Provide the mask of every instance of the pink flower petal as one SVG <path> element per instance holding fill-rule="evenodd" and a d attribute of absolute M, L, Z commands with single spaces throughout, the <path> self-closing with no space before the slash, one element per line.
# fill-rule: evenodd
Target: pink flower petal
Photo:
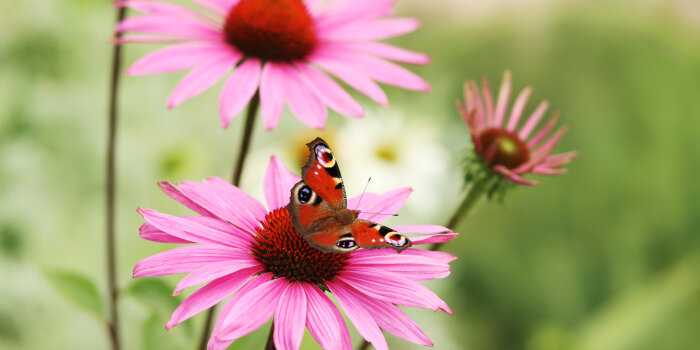
<path fill-rule="evenodd" d="M 289 203 L 290 197 L 290 192 L 292 187 L 301 180 L 298 176 L 288 170 L 277 156 L 272 156 L 263 180 L 263 186 L 265 198 L 269 209 L 272 210 L 284 207 Z"/>
<path fill-rule="evenodd" d="M 134 268 L 133 273 L 133 278 L 158 276 L 191 272 L 212 263 L 245 258 L 240 254 L 248 254 L 237 250 L 224 247 L 205 245 L 190 245 L 188 246 L 178 247 L 146 258 L 138 262 Z"/>
<path fill-rule="evenodd" d="M 198 216 L 183 216 L 182 218 L 211 228 L 229 234 L 232 238 L 227 241 L 227 245 L 237 249 L 248 250 L 253 239 L 250 232 L 239 229 L 229 223 L 217 218 Z M 142 224 L 139 230 L 139 235 L 141 238 L 157 242 L 182 244 L 180 243 L 195 243 L 192 241 L 183 239 L 172 235 L 147 222 Z"/>
<path fill-rule="evenodd" d="M 363 20 L 373 19 L 388 12 L 396 0 L 341 0 L 332 2 L 321 11 L 320 11 L 316 26 L 319 31 L 323 31 L 328 29 Z"/>
<path fill-rule="evenodd" d="M 518 135 L 522 140 L 526 140 L 527 138 L 534 129 L 538 123 L 544 115 L 549 106 L 549 101 L 544 101 L 540 103 L 540 104 L 532 114 L 518 133 Z"/>
<path fill-rule="evenodd" d="M 531 153 L 531 157 L 535 159 L 548 156 L 556 145 L 561 139 L 568 130 L 569 129 L 565 126 L 561 128 L 538 148 Z"/>
<path fill-rule="evenodd" d="M 394 305 L 388 302 L 383 302 L 367 296 L 356 290 L 352 294 L 358 301 L 357 305 L 366 310 L 376 322 L 379 327 L 399 337 L 417 344 L 425 346 L 433 346 L 432 342 L 423 332 L 418 325 Z M 346 285 L 346 289 L 355 289 Z"/>
<path fill-rule="evenodd" d="M 268 212 L 263 204 L 261 203 L 254 197 L 239 188 L 220 178 L 216 177 L 210 177 L 204 180 L 203 184 L 207 186 L 212 191 L 219 193 L 224 199 L 224 203 L 228 204 L 232 210 L 247 212 L 252 216 L 259 220 L 263 220 Z"/>
<path fill-rule="evenodd" d="M 303 338 L 307 313 L 307 298 L 301 282 L 291 282 L 281 295 L 274 315 L 274 333 L 273 335 L 274 343 L 277 349 L 299 349 Z"/>
<path fill-rule="evenodd" d="M 170 96 L 167 103 L 168 108 L 173 108 L 184 101 L 190 98 L 200 94 L 216 83 L 233 68 L 236 63 L 242 58 L 242 54 L 232 51 L 221 56 L 217 56 L 215 60 L 208 61 L 204 61 L 198 66 L 191 71 L 179 82 Z"/>
<path fill-rule="evenodd" d="M 341 349 L 348 350 L 352 349 L 350 338 L 344 319 L 332 301 L 315 285 L 308 284 L 304 286 L 307 298 L 307 313 L 306 324 L 311 334 L 323 349 Z"/>
<path fill-rule="evenodd" d="M 363 71 L 372 78 L 379 82 L 394 86 L 400 87 L 406 89 L 426 92 L 430 91 L 430 87 L 427 82 L 414 73 L 402 67 L 387 61 L 373 57 L 359 54 L 345 54 L 336 58 L 336 61 L 347 65 L 354 66 Z"/>
<path fill-rule="evenodd" d="M 182 302 L 173 313 L 170 319 L 165 325 L 167 330 L 218 303 L 225 298 L 233 293 L 255 274 L 260 271 L 258 267 L 254 267 L 237 271 L 224 277 L 218 278 L 196 291 Z"/>
<path fill-rule="evenodd" d="M 211 56 L 220 55 L 230 55 L 231 49 L 219 43 L 187 43 L 170 46 L 150 53 L 133 63 L 126 73 L 130 75 L 143 75 L 172 72 L 191 68 L 201 64 L 204 59 L 208 61 Z"/>
<path fill-rule="evenodd" d="M 304 82 L 298 72 L 290 66 L 281 66 L 284 79 L 285 89 L 285 94 L 287 98 L 287 102 L 293 114 L 302 122 L 314 128 L 323 129 L 327 118 L 327 109 L 315 92 Z"/>
<path fill-rule="evenodd" d="M 348 208 L 360 210 L 359 218 L 380 223 L 384 221 L 398 212 L 400 208 L 404 205 L 413 189 L 407 187 L 386 192 L 380 195 L 368 192 L 352 198 L 348 202 Z"/>
<path fill-rule="evenodd" d="M 387 97 L 381 88 L 364 71 L 357 67 L 326 58 L 320 57 L 312 57 L 311 59 L 313 63 L 317 64 L 324 69 L 337 77 L 358 91 L 364 94 L 382 106 L 385 106 L 389 103 Z"/>
<path fill-rule="evenodd" d="M 511 132 L 515 131 L 515 129 L 522 114 L 528 99 L 532 92 L 532 87 L 526 87 L 519 95 L 516 99 L 513 106 L 506 129 Z"/>
<path fill-rule="evenodd" d="M 179 282 L 172 295 L 178 295 L 186 288 L 204 283 L 230 274 L 246 268 L 257 267 L 257 269 L 253 274 L 261 272 L 264 268 L 255 260 L 251 254 L 247 254 L 248 256 L 234 260 L 211 263 L 198 269 L 193 271 Z"/>
<path fill-rule="evenodd" d="M 218 244 L 233 247 L 241 247 L 242 242 L 240 238 L 232 235 L 226 231 L 222 231 L 212 225 L 202 225 L 201 223 L 181 217 L 160 213 L 154 210 L 139 208 L 137 211 L 153 226 L 171 235 L 184 240 L 201 243 Z"/>
<path fill-rule="evenodd" d="M 555 112 L 552 117 L 543 128 L 538 131 L 530 140 L 525 143 L 529 149 L 533 149 L 537 145 L 546 138 L 546 137 L 551 131 L 558 120 L 558 112 Z"/>
<path fill-rule="evenodd" d="M 259 60 L 253 58 L 249 58 L 238 67 L 237 67 L 227 80 L 221 92 L 220 103 L 221 127 L 227 128 L 232 119 L 242 111 L 254 95 L 258 88 L 259 84 L 261 69 L 261 64 Z"/>
<path fill-rule="evenodd" d="M 507 106 L 510 99 L 511 89 L 511 72 L 507 70 L 504 74 L 503 80 L 498 96 L 495 112 L 494 123 L 491 127 L 502 127 L 505 116 Z"/>
<path fill-rule="evenodd" d="M 486 115 L 482 101 L 482 99 L 477 86 L 475 82 L 471 81 L 469 82 L 465 82 L 464 87 L 465 101 L 467 110 L 472 110 L 475 112 L 474 119 L 474 130 L 471 132 L 475 133 L 480 131 L 486 128 Z"/>
<path fill-rule="evenodd" d="M 364 272 L 356 271 L 345 271 L 335 279 L 341 280 L 368 296 L 394 304 L 432 309 L 433 311 L 441 310 L 447 313 L 451 314 L 452 312 L 445 302 L 427 288 L 412 280 L 399 276 L 386 273 L 380 273 L 368 274 Z"/>
<path fill-rule="evenodd" d="M 295 64 L 295 67 L 299 70 L 299 74 L 321 99 L 324 103 L 339 113 L 354 118 L 358 118 L 364 116 L 364 110 L 342 87 L 326 74 L 319 71 L 304 63 L 305 64 Z"/>
<path fill-rule="evenodd" d="M 482 82 L 482 89 L 484 98 L 484 102 L 486 106 L 486 114 L 487 118 L 486 123 L 486 127 L 493 126 L 495 124 L 494 105 L 493 98 L 491 92 L 490 86 L 487 79 L 483 77 Z"/>
<path fill-rule="evenodd" d="M 448 263 L 443 262 L 425 257 L 402 255 L 396 256 L 376 256 L 369 258 L 351 258 L 351 265 L 345 268 L 347 271 L 362 272 L 369 274 L 381 273 L 400 276 L 406 278 L 416 281 L 425 281 L 435 279 L 444 278 L 450 274 L 450 267 Z"/>
<path fill-rule="evenodd" d="M 247 294 L 260 285 L 271 280 L 274 275 L 271 273 L 267 273 L 252 278 L 250 281 L 243 286 L 234 294 L 221 311 L 218 317 L 208 343 L 208 350 L 224 350 L 229 347 L 233 340 L 225 341 L 220 341 L 216 339 L 216 335 L 220 332 L 224 324 L 229 323 L 232 318 L 239 317 L 241 315 L 231 315 L 230 311 L 233 307 L 235 305 L 240 301 L 241 297 Z"/>
<path fill-rule="evenodd" d="M 505 167 L 501 165 L 497 165 L 492 168 L 498 172 L 511 181 L 517 184 L 528 186 L 537 186 L 539 183 L 536 181 L 526 179 L 513 172 Z"/>
<path fill-rule="evenodd" d="M 163 35 L 187 38 L 194 40 L 217 41 L 221 40 L 221 32 L 215 28 L 198 20 L 161 15 L 146 15 L 142 16 L 126 18 L 115 27 L 115 33 L 121 33 L 130 31 L 151 34 Z"/>
<path fill-rule="evenodd" d="M 144 239 L 156 242 L 180 244 L 185 243 L 194 243 L 191 241 L 182 239 L 171 235 L 157 228 L 151 224 L 146 222 L 139 227 L 139 236 Z"/>
<path fill-rule="evenodd" d="M 448 233 L 452 233 L 453 231 L 446 227 L 438 225 L 412 225 L 408 226 L 399 226 L 393 227 L 394 230 L 401 233 L 412 233 L 425 234 Z"/>
<path fill-rule="evenodd" d="M 173 199 L 182 204 L 188 208 L 199 214 L 203 216 L 216 216 L 208 210 L 189 198 L 189 197 L 178 188 L 169 182 L 165 181 L 158 183 L 159 188 L 168 196 Z"/>
<path fill-rule="evenodd" d="M 395 257 L 399 255 L 425 257 L 435 260 L 442 263 L 448 263 L 456 259 L 456 256 L 448 253 L 436 251 L 430 251 L 419 249 L 410 248 L 399 253 L 392 249 L 381 249 L 371 250 L 361 249 L 353 252 L 353 257 L 373 257 L 384 256 L 386 255 Z"/>
<path fill-rule="evenodd" d="M 262 284 L 241 297 L 237 303 L 230 310 L 229 315 L 246 315 L 243 317 L 230 318 L 230 322 L 223 325 L 221 331 L 214 336 L 220 341 L 225 341 L 234 340 L 250 333 L 264 324 L 273 314 L 283 292 L 289 283 L 285 278 L 278 278 Z"/>
<path fill-rule="evenodd" d="M 184 18 L 197 19 L 204 21 L 211 21 L 211 19 L 206 17 L 202 14 L 185 7 L 169 3 L 157 1 L 136 1 L 128 0 L 126 1 L 118 1 L 113 4 L 118 7 L 127 7 L 145 14 L 160 15 L 167 15 Z"/>
<path fill-rule="evenodd" d="M 410 239 L 413 245 L 427 244 L 442 243 L 447 242 L 455 238 L 460 235 L 457 233 L 445 233 L 441 234 L 436 234 L 427 236 L 411 237 Z M 401 232 L 400 230 L 396 232 Z"/>
<path fill-rule="evenodd" d="M 329 288 L 348 317 L 352 322 L 362 337 L 372 344 L 376 350 L 389 350 L 384 337 L 376 322 L 369 312 L 363 307 L 362 302 L 356 295 L 360 294 L 339 279 L 336 279 L 332 282 L 326 282 L 326 286 Z"/>
<path fill-rule="evenodd" d="M 369 21 L 359 21 L 340 26 L 328 28 L 318 33 L 320 38 L 331 41 L 360 41 L 383 40 L 415 31 L 422 24 L 419 20 L 411 18 L 393 18 L 391 19 L 381 19 Z"/>
<path fill-rule="evenodd" d="M 264 125 L 267 130 L 273 130 L 278 125 L 280 117 L 284 107 L 285 101 L 284 75 L 280 64 L 268 62 L 264 65 L 261 76 L 260 89 L 261 108 Z"/>
<path fill-rule="evenodd" d="M 180 184 L 181 191 L 186 194 L 189 198 L 202 206 L 216 216 L 246 230 L 253 232 L 259 225 L 258 221 L 264 219 L 267 212 L 263 205 L 259 203 L 256 199 L 229 183 L 219 178 L 211 177 L 201 183 L 185 181 Z"/>
<path fill-rule="evenodd" d="M 424 54 L 415 52 L 384 43 L 367 41 L 369 42 L 354 42 L 334 43 L 333 46 L 351 50 L 375 56 L 386 59 L 405 63 L 421 65 L 430 63 L 430 57 Z"/>
<path fill-rule="evenodd" d="M 555 169 L 546 167 L 538 166 L 537 166 L 533 168 L 532 173 L 536 174 L 552 176 L 559 175 L 563 175 L 569 172 L 565 169 Z"/>
<path fill-rule="evenodd" d="M 205 8 L 222 17 L 226 17 L 231 7 L 230 2 L 232 1 L 216 0 L 191 0 L 195 3 Z"/>
<path fill-rule="evenodd" d="M 148 35 L 124 35 L 118 38 L 114 38 L 109 41 L 113 44 L 136 43 L 177 43 L 189 41 L 187 38 L 167 37 L 154 36 Z"/>
<path fill-rule="evenodd" d="M 548 167 L 555 168 L 563 166 L 569 163 L 574 158 L 578 157 L 579 153 L 574 151 L 573 152 L 569 152 L 550 156 L 546 157 L 539 165 Z"/>

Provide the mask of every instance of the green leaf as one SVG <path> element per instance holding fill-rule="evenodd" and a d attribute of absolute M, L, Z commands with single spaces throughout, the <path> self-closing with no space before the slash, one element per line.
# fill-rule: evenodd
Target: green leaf
<path fill-rule="evenodd" d="M 43 273 L 51 284 L 64 296 L 78 306 L 101 319 L 105 318 L 104 304 L 96 285 L 89 279 L 82 275 L 72 271 L 49 269 L 44 269 Z"/>
<path fill-rule="evenodd" d="M 165 330 L 164 325 L 165 321 L 157 314 L 153 314 L 146 319 L 142 327 L 142 349 L 147 350 L 168 350 L 172 349 L 183 348 L 183 343 L 187 343 L 187 340 L 184 340 L 181 332 L 170 332 Z"/>
<path fill-rule="evenodd" d="M 127 291 L 131 295 L 148 307 L 162 319 L 164 320 L 160 326 L 162 327 L 169 318 L 172 313 L 179 305 L 182 301 L 182 297 L 177 296 L 175 298 L 171 295 L 174 288 L 170 285 L 159 278 L 139 278 L 132 282 Z M 192 334 L 192 328 L 190 322 L 185 322 L 177 326 L 183 329 L 188 334 Z"/>
<path fill-rule="evenodd" d="M 161 315 L 170 315 L 181 302 L 181 298 L 171 296 L 174 287 L 172 287 L 161 279 L 151 278 L 141 278 L 133 281 L 127 291 L 136 298 Z"/>

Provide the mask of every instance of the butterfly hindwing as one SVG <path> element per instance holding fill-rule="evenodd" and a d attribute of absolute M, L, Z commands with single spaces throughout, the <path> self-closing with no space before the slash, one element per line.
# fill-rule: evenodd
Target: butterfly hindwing
<path fill-rule="evenodd" d="M 361 220 L 357 219 L 350 227 L 350 232 L 356 244 L 360 247 L 368 249 L 383 248 L 392 248 L 400 252 L 412 245 L 411 241 L 404 235 L 395 231 L 388 227 L 380 224 L 365 220 Z"/>
<path fill-rule="evenodd" d="M 293 187 L 291 192 L 290 201 L 287 208 L 291 215 L 296 229 L 303 235 L 311 229 L 312 224 L 322 219 L 333 215 L 333 208 L 319 196 L 302 180 Z"/>

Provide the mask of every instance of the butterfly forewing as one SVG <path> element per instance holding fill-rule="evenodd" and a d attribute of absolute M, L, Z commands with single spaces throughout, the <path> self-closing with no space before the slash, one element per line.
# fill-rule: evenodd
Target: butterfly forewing
<path fill-rule="evenodd" d="M 321 138 L 317 138 L 308 144 L 310 154 L 306 164 L 302 168 L 302 180 L 319 196 L 332 207 L 336 209 L 341 209 L 346 208 L 346 197 L 342 177 L 336 160 L 329 146 Z"/>

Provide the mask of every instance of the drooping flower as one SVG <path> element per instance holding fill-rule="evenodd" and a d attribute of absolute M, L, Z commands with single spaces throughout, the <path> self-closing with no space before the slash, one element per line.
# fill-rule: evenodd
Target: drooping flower
<path fill-rule="evenodd" d="M 192 69 L 175 88 L 167 103 L 169 109 L 206 90 L 228 74 L 220 96 L 221 125 L 225 128 L 259 91 L 265 129 L 275 129 L 286 103 L 298 119 L 314 128 L 324 128 L 327 116 L 327 106 L 341 114 L 351 117 L 363 117 L 364 110 L 329 74 L 334 76 L 382 105 L 387 105 L 387 98 L 377 82 L 412 90 L 429 91 L 429 85 L 414 73 L 387 60 L 413 64 L 426 64 L 430 61 L 426 55 L 406 50 L 378 41 L 414 31 L 420 25 L 417 19 L 392 17 L 394 0 L 337 0 L 328 2 L 310 0 L 191 0 L 207 10 L 203 12 L 164 2 L 127 0 L 117 2 L 118 6 L 126 6 L 144 14 L 121 21 L 116 28 L 117 33 L 140 33 L 121 38 L 119 42 L 173 43 L 142 58 L 128 69 L 127 74 L 143 75 Z"/>
<path fill-rule="evenodd" d="M 403 313 L 396 305 L 411 306 L 451 312 L 447 304 L 431 291 L 417 282 L 446 277 L 450 272 L 449 264 L 455 257 L 446 253 L 410 248 L 399 254 L 392 249 L 360 250 L 347 254 L 324 253 L 309 246 L 295 229 L 286 208 L 292 187 L 300 178 L 287 170 L 278 158 L 272 157 L 264 178 L 264 194 L 268 209 L 248 194 L 219 178 L 210 178 L 200 182 L 183 182 L 178 187 L 164 181 L 159 187 L 168 195 L 200 215 L 177 217 L 139 208 L 146 221 L 140 228 L 140 237 L 151 241 L 169 243 L 190 243 L 144 259 L 134 267 L 134 277 L 142 277 L 189 273 L 176 286 L 174 295 L 186 288 L 206 283 L 182 302 L 165 326 L 170 328 L 230 297 L 219 316 L 208 345 L 210 349 L 224 349 L 237 339 L 257 329 L 273 317 L 275 346 L 281 350 L 298 349 L 306 327 L 323 349 L 352 349 L 347 328 L 339 310 L 324 291 L 330 291 L 360 334 L 378 349 L 388 349 L 381 329 L 412 342 L 428 346 L 433 344 L 415 322 Z M 390 216 L 369 213 L 393 214 L 401 208 L 411 192 L 411 188 L 403 188 L 380 194 L 366 193 L 360 203 L 358 196 L 349 200 L 348 205 L 368 212 L 360 214 L 360 218 L 380 222 Z M 448 241 L 457 235 L 447 228 L 433 225 L 393 227 L 396 231 L 425 234 L 411 239 L 414 245 Z"/>
<path fill-rule="evenodd" d="M 517 97 L 510 111 L 510 116 L 506 118 L 507 109 L 510 102 L 511 88 L 511 73 L 506 70 L 495 106 L 488 82 L 484 77 L 482 81 L 483 98 L 475 81 L 467 81 L 464 86 L 464 105 L 458 100 L 458 109 L 468 125 L 474 148 L 475 155 L 468 166 L 467 173 L 467 181 L 496 174 L 512 183 L 531 186 L 538 185 L 538 182 L 523 178 L 524 174 L 560 175 L 566 173 L 566 169 L 561 169 L 579 154 L 574 152 L 552 155 L 553 149 L 568 129 L 564 126 L 552 134 L 553 129 L 558 117 L 556 113 L 545 125 L 535 132 L 537 126 L 544 116 L 549 106 L 548 100 L 541 102 L 524 123 L 520 123 L 527 101 L 532 91 L 531 87 L 525 88 Z M 494 184 L 488 191 L 493 192 L 498 190 L 499 184 Z"/>

